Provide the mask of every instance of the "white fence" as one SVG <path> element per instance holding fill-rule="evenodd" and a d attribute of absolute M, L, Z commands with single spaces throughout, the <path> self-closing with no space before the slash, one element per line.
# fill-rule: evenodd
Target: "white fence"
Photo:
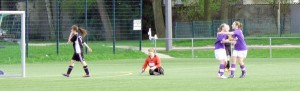
<path fill-rule="evenodd" d="M 269 58 L 272 59 L 272 48 L 300 48 L 300 45 L 273 45 L 272 42 L 273 39 L 299 39 L 300 41 L 300 37 L 246 37 L 245 40 L 252 39 L 264 39 L 268 40 L 268 43 L 263 43 L 265 44 L 269 44 L 267 45 L 256 45 L 246 44 L 248 45 L 248 48 L 268 48 L 269 50 Z M 195 50 L 202 49 L 214 49 L 214 44 L 208 44 L 213 46 L 205 46 L 199 47 L 195 47 L 195 45 L 194 41 L 197 40 L 214 40 L 217 38 L 174 38 L 170 39 L 166 38 L 159 38 L 157 39 L 158 41 L 161 40 L 173 40 L 171 41 L 180 40 L 190 40 L 191 42 L 191 44 L 188 48 L 187 46 L 183 47 L 177 47 L 171 46 L 174 47 L 170 49 L 175 50 L 191 50 L 192 53 L 191 58 L 195 58 Z M 156 44 L 157 44 L 155 40 L 154 46 L 156 50 Z M 285 43 L 288 44 L 290 43 Z M 247 43 L 247 41 L 245 42 Z"/>

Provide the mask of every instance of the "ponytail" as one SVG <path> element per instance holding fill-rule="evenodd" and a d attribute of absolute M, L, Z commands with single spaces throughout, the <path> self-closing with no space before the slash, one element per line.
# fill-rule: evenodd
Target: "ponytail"
<path fill-rule="evenodd" d="M 81 28 L 77 28 L 79 29 L 79 31 L 83 37 L 85 37 L 87 33 L 85 29 Z"/>
<path fill-rule="evenodd" d="M 243 24 L 242 23 L 238 21 L 234 21 L 234 24 L 240 29 L 244 28 L 243 27 Z"/>
<path fill-rule="evenodd" d="M 78 31 L 76 32 L 80 32 L 81 36 L 84 37 L 85 37 L 87 33 L 85 29 L 78 27 L 80 26 L 74 25 L 73 24 L 72 29 Z"/>

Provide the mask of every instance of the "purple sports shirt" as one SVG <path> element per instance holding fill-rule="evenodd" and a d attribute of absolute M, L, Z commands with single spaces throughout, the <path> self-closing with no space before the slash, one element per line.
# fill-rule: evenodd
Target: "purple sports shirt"
<path fill-rule="evenodd" d="M 218 34 L 216 39 L 215 46 L 215 50 L 218 49 L 225 49 L 225 47 L 224 43 L 222 43 L 220 42 L 224 39 L 226 39 L 227 35 L 223 34 Z"/>
<path fill-rule="evenodd" d="M 233 37 L 236 41 L 236 44 L 234 46 L 234 50 L 242 51 L 247 50 L 247 46 L 245 40 L 244 41 L 244 36 L 241 30 L 240 29 L 236 29 L 234 32 Z"/>

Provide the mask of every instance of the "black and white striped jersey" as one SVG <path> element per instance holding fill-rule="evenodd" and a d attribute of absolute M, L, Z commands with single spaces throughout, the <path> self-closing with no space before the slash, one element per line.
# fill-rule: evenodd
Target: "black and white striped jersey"
<path fill-rule="evenodd" d="M 85 42 L 83 38 L 81 38 L 83 37 L 78 34 L 74 35 L 71 39 L 71 40 L 73 43 L 74 54 L 75 53 L 82 53 L 83 51 L 83 45 Z"/>

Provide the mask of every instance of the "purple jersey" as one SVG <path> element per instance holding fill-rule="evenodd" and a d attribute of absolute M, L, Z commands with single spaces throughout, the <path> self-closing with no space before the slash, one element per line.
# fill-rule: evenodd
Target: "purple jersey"
<path fill-rule="evenodd" d="M 244 41 L 244 36 L 241 30 L 240 29 L 236 29 L 234 32 L 233 37 L 236 41 L 236 44 L 234 46 L 234 50 L 243 51 L 243 50 L 247 50 L 247 46 L 245 40 Z"/>
<path fill-rule="evenodd" d="M 215 49 L 225 49 L 225 47 L 224 43 L 221 43 L 222 40 L 225 40 L 227 35 L 223 34 L 218 34 L 217 37 L 215 44 Z"/>

